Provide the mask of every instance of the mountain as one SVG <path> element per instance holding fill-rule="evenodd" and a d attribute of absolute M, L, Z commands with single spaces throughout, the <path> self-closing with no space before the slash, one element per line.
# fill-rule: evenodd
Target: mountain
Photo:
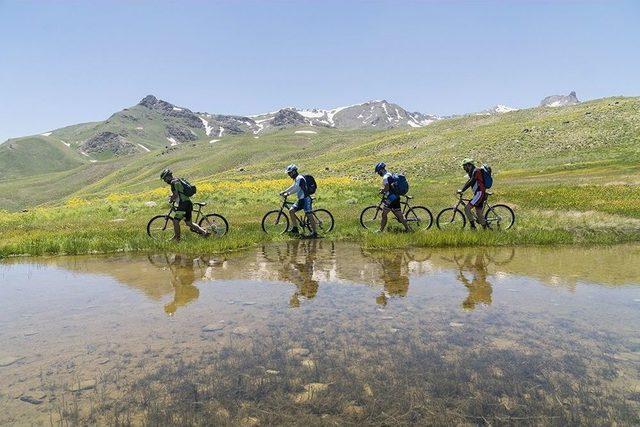
<path fill-rule="evenodd" d="M 415 112 L 409 112 L 398 105 L 384 100 L 376 100 L 363 103 L 330 109 L 298 109 L 289 107 L 278 111 L 251 116 L 259 128 L 253 133 L 259 133 L 274 128 L 281 128 L 289 126 L 304 126 L 302 125 L 353 130 L 378 130 L 408 127 L 420 127 L 425 126 L 441 117 Z"/>
<path fill-rule="evenodd" d="M 360 104 L 326 110 L 319 109 L 301 110 L 294 108 L 284 108 L 274 112 L 249 117 L 201 112 L 195 112 L 185 107 L 180 107 L 149 94 L 136 105 L 115 113 L 104 121 L 80 124 L 57 129 L 34 136 L 12 139 L 0 146 L 0 179 L 67 170 L 85 163 L 94 163 L 111 158 L 139 154 L 158 149 L 170 150 L 179 145 L 202 140 L 217 142 L 220 138 L 232 135 L 251 134 L 259 138 L 262 134 L 288 128 L 303 127 L 331 128 L 341 130 L 380 130 L 407 127 L 422 127 L 440 118 L 416 112 L 411 113 L 396 104 L 385 101 L 371 101 Z"/>
<path fill-rule="evenodd" d="M 94 200 L 97 208 L 103 205 L 98 201 L 110 195 L 127 195 L 160 188 L 159 171 L 168 166 L 196 183 L 209 183 L 217 189 L 211 201 L 225 210 L 233 209 L 235 205 L 226 205 L 228 192 L 253 198 L 254 187 L 273 186 L 273 198 L 265 196 L 260 203 L 275 202 L 279 184 L 269 180 L 286 178 L 282 169 L 293 161 L 321 179 L 347 177 L 362 185 L 377 185 L 371 166 L 382 160 L 410 176 L 421 179 L 460 178 L 459 158 L 470 156 L 490 161 L 495 171 L 510 172 L 503 177 L 511 182 L 537 179 L 539 170 L 563 174 L 581 174 L 579 164 L 602 165 L 617 164 L 624 173 L 630 173 L 640 157 L 637 137 L 640 133 L 640 97 L 632 98 L 610 98 L 585 102 L 566 108 L 532 108 L 513 113 L 490 115 L 466 115 L 435 122 L 421 128 L 408 127 L 377 132 L 339 129 L 327 126 L 289 126 L 289 121 L 300 123 L 301 110 L 288 109 L 276 118 L 275 123 L 285 126 L 282 130 L 264 130 L 256 134 L 251 131 L 255 118 L 248 122 L 236 116 L 210 117 L 194 111 L 195 116 L 205 119 L 210 127 L 225 122 L 222 139 L 211 131 L 208 137 L 202 121 L 200 128 L 186 126 L 184 118 L 166 117 L 170 123 L 178 123 L 201 137 L 193 142 L 170 145 L 163 126 L 160 135 L 168 147 L 134 155 L 121 155 L 93 162 L 52 135 L 30 137 L 24 146 L 13 141 L 0 145 L 0 149 L 12 150 L 13 158 L 0 154 L 0 173 L 16 165 L 23 178 L 0 178 L 0 209 L 15 211 L 46 203 L 60 204 L 69 197 Z M 226 138 L 228 124 L 236 124 L 248 130 L 232 138 Z M 145 105 L 130 108 L 138 115 L 155 113 Z M 122 143 L 121 138 L 105 135 L 117 148 Z M 597 180 L 608 179 L 607 172 L 600 171 Z M 347 187 L 345 197 L 337 197 L 343 202 L 351 196 Z M 33 168 L 37 161 L 48 169 Z M 145 131 L 151 132 L 150 123 L 144 122 Z M 335 198 L 335 194 L 323 192 L 324 197 Z M 96 123 L 82 125 L 92 130 Z M 233 181 L 237 186 L 224 186 Z"/>
<path fill-rule="evenodd" d="M 500 104 L 495 106 L 477 113 L 475 114 L 478 115 L 489 115 L 502 114 L 515 111 L 518 111 L 518 109 L 510 107 L 505 105 Z"/>
<path fill-rule="evenodd" d="M 571 91 L 569 95 L 553 95 L 545 97 L 540 103 L 540 107 L 558 107 L 574 105 L 580 103 L 578 99 L 575 91 Z"/>

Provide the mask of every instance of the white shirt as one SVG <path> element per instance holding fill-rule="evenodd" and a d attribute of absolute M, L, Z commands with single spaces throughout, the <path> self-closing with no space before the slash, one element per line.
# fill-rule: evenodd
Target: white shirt
<path fill-rule="evenodd" d="M 387 171 L 383 177 L 383 186 L 389 186 L 390 184 L 390 182 L 389 182 L 392 177 L 392 173 Z M 389 195 L 389 191 L 388 191 L 384 194 L 388 196 Z M 390 191 L 390 186 L 389 189 Z"/>
<path fill-rule="evenodd" d="M 293 184 L 288 188 L 285 191 L 285 193 L 290 195 L 295 193 L 298 199 L 303 199 L 305 196 L 302 183 L 305 182 L 306 185 L 306 183 L 302 174 L 299 174 L 295 179 Z"/>

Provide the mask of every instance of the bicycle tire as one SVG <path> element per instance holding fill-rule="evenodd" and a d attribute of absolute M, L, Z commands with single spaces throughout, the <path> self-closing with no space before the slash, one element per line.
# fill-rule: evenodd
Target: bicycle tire
<path fill-rule="evenodd" d="M 156 215 L 150 219 L 148 223 L 146 228 L 148 236 L 155 240 L 162 241 L 168 241 L 175 237 L 175 233 L 173 227 L 173 217 L 166 215 Z M 157 227 L 153 226 L 154 222 L 160 219 L 165 221 L 164 226 L 157 225 Z M 169 233 L 166 235 L 170 237 L 160 238 L 159 232 L 164 233 L 168 228 Z"/>
<path fill-rule="evenodd" d="M 288 231 L 290 222 L 288 216 L 283 212 L 279 210 L 273 210 L 268 212 L 264 215 L 262 219 L 261 224 L 262 229 L 265 233 L 274 235 L 286 233 Z M 269 217 L 274 214 L 281 216 L 274 218 L 274 225 L 277 225 L 277 223 L 282 221 L 284 225 L 284 229 L 279 232 L 273 232 L 269 226 Z M 282 227 L 274 227 L 275 231 Z M 281 219 L 284 218 L 284 220 Z"/>
<path fill-rule="evenodd" d="M 374 220 L 377 221 L 376 217 L 378 216 L 378 211 L 381 211 L 377 205 L 372 205 L 363 209 L 360 215 L 360 223 L 362 227 L 366 229 L 371 230 L 372 228 L 365 223 L 365 221 L 373 223 Z M 373 214 L 370 221 L 366 220 L 368 214 Z"/>
<path fill-rule="evenodd" d="M 446 208 L 440 211 L 436 219 L 436 224 L 439 230 L 443 230 L 452 229 L 456 229 L 460 230 L 465 228 L 466 224 L 466 218 L 463 212 L 459 208 Z M 451 214 L 451 219 L 449 220 L 446 219 L 446 214 Z M 461 221 L 455 219 L 459 216 L 461 219 Z"/>
<path fill-rule="evenodd" d="M 411 227 L 411 223 L 418 223 L 418 229 L 423 230 L 429 230 L 433 223 L 433 215 L 427 207 L 418 205 L 417 206 L 413 206 L 408 209 L 405 218 Z M 421 210 L 422 214 L 418 214 Z M 422 226 L 420 225 L 422 222 Z"/>
<path fill-rule="evenodd" d="M 199 222 L 199 226 L 207 231 L 211 233 L 211 236 L 216 237 L 221 237 L 227 234 L 229 229 L 228 221 L 221 215 L 216 213 L 203 216 Z M 215 228 L 215 232 L 212 231 L 211 228 L 213 224 L 219 224 L 219 226 Z"/>
<path fill-rule="evenodd" d="M 498 204 L 489 207 L 485 213 L 484 218 L 488 228 L 495 230 L 508 230 L 514 225 L 515 221 L 515 214 L 512 209 L 508 206 L 503 204 Z M 506 219 L 506 227 L 501 226 L 502 222 Z M 500 211 L 506 212 L 502 214 L 496 213 Z M 499 219 L 494 219 L 497 217 Z M 497 222 L 497 226 L 495 225 Z"/>
<path fill-rule="evenodd" d="M 334 227 L 334 218 L 332 214 L 328 210 L 324 209 L 317 209 L 312 212 L 316 219 L 316 223 L 317 233 L 321 235 L 325 233 L 328 233 L 332 231 Z M 323 213 L 328 217 L 329 221 L 323 219 L 318 217 L 317 213 Z M 307 219 L 305 217 L 305 222 L 306 225 L 310 230 L 310 226 Z M 328 221 L 328 227 L 325 225 Z"/>

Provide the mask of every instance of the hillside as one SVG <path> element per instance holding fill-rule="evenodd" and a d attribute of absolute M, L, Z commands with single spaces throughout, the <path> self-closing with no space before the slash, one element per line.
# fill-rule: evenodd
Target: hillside
<path fill-rule="evenodd" d="M 368 130 L 345 130 L 307 125 L 261 134 L 257 139 L 255 134 L 241 134 L 211 142 L 204 129 L 191 128 L 196 136 L 195 141 L 171 146 L 161 141 L 147 142 L 150 151 L 91 163 L 78 160 L 79 166 L 72 169 L 23 178 L 11 178 L 0 181 L 1 195 L 0 208 L 17 210 L 70 197 L 92 198 L 120 192 L 134 193 L 159 187 L 158 172 L 167 166 L 195 181 L 246 180 L 281 178 L 283 165 L 293 162 L 319 176 L 341 176 L 370 181 L 372 177 L 371 165 L 382 159 L 397 169 L 404 171 L 415 180 L 440 180 L 459 175 L 459 159 L 469 156 L 491 163 L 497 172 L 533 180 L 541 172 L 595 170 L 616 166 L 634 176 L 640 156 L 640 98 L 608 98 L 565 107 L 518 110 L 498 115 L 473 115 L 437 121 L 423 128 L 402 128 L 376 132 Z M 127 115 L 151 114 L 141 106 L 128 110 Z M 67 128 L 49 136 L 59 138 L 65 133 L 81 132 Z M 123 118 L 110 120 L 109 126 L 116 126 Z M 180 116 L 175 119 L 184 124 L 187 119 Z"/>
<path fill-rule="evenodd" d="M 435 116 L 408 112 L 398 105 L 384 101 L 375 101 L 327 110 L 318 109 L 300 110 L 293 108 L 284 108 L 274 112 L 247 117 L 243 116 L 194 112 L 185 107 L 180 107 L 149 94 L 136 105 L 115 113 L 106 120 L 69 126 L 32 136 L 12 139 L 0 146 L 0 179 L 31 177 L 51 172 L 67 171 L 83 164 L 94 163 L 118 157 L 132 158 L 156 149 L 168 148 L 204 140 L 213 143 L 225 138 L 241 135 L 259 138 L 263 135 L 288 129 L 308 126 L 315 129 L 362 130 L 383 130 L 397 128 L 419 128 L 439 119 Z"/>

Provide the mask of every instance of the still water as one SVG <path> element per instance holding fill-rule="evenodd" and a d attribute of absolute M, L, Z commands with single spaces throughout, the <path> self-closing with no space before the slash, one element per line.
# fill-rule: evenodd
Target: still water
<path fill-rule="evenodd" d="M 262 424 L 556 424 L 640 424 L 640 245 L 593 248 L 525 248 L 369 251 L 357 245 L 324 241 L 294 241 L 223 255 L 194 257 L 173 254 L 96 256 L 12 259 L 0 263 L 0 424 Z"/>

